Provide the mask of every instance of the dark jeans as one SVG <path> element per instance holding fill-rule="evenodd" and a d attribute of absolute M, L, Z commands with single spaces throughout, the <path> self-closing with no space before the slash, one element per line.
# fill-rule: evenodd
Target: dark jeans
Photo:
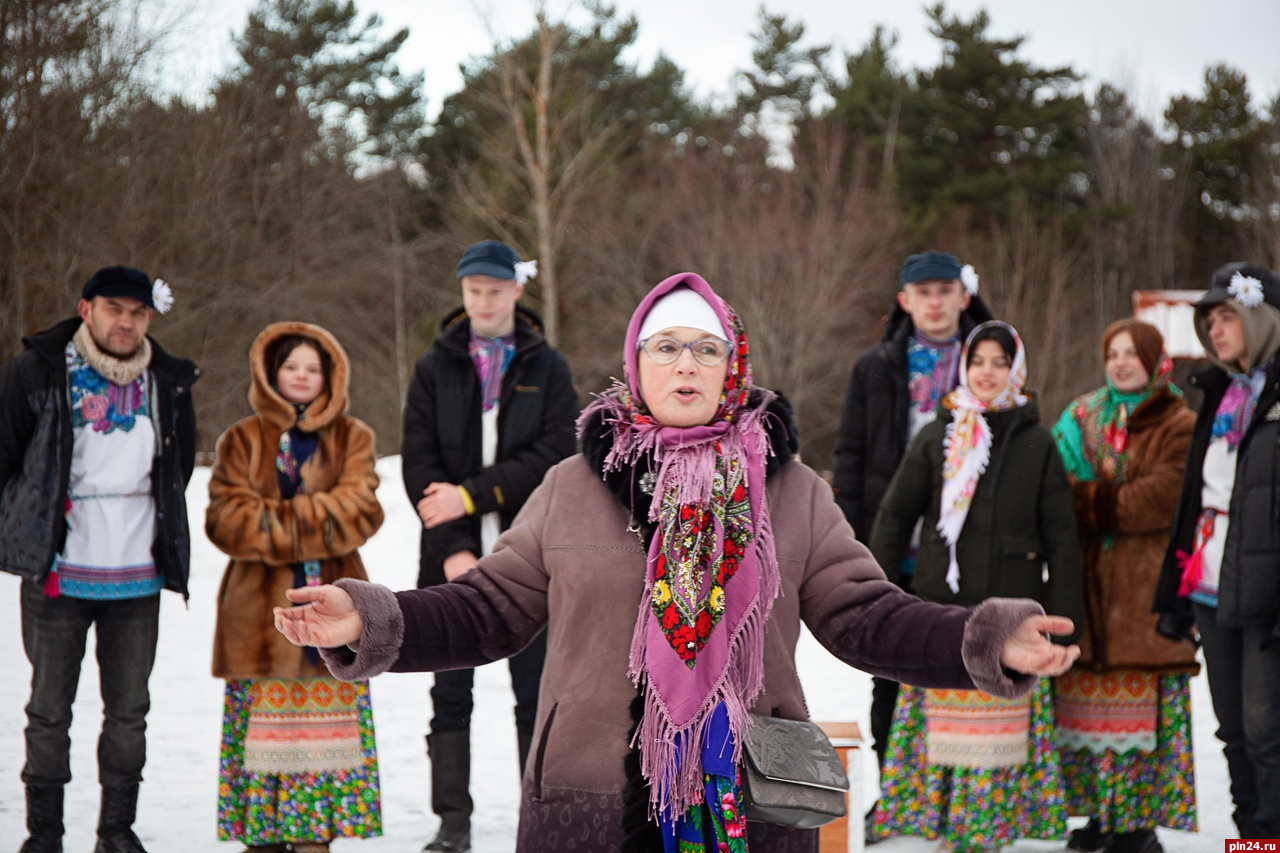
<path fill-rule="evenodd" d="M 469 730 L 473 706 L 474 669 L 438 671 L 434 677 L 434 685 L 430 693 L 433 705 L 434 715 L 430 723 L 431 733 L 438 733 Z M 515 713 L 517 730 L 528 735 L 533 733 L 537 709 L 537 701 L 546 651 L 546 634 L 545 629 L 525 648 L 508 660 L 516 702 Z"/>
<path fill-rule="evenodd" d="M 1274 837 L 1280 837 L 1280 642 L 1274 641 L 1264 650 L 1263 645 L 1270 635 L 1270 627 L 1259 625 L 1236 629 L 1216 625 L 1216 608 L 1195 603 L 1195 614 L 1202 641 L 1212 701 L 1219 725 L 1216 735 L 1224 744 L 1237 820 L 1243 829 L 1248 820 Z"/>
<path fill-rule="evenodd" d="M 24 580 L 21 591 L 21 614 L 24 649 L 33 669 L 30 700 L 26 708 L 28 724 L 25 730 L 26 762 L 20 776 L 25 784 L 65 784 L 71 780 L 69 731 L 88 629 L 96 624 L 96 646 L 104 719 L 98 746 L 99 782 L 110 787 L 140 783 L 146 756 L 145 720 L 150 704 L 148 682 L 154 661 L 158 634 L 159 595 L 119 601 L 98 601 L 46 596 L 37 585 Z"/>

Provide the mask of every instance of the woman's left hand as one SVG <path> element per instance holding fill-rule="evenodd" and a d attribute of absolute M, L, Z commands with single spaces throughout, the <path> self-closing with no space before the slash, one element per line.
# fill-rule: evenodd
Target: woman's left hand
<path fill-rule="evenodd" d="M 1005 668 L 1027 674 L 1041 676 L 1056 676 L 1066 672 L 1081 654 L 1078 645 L 1065 646 L 1057 645 L 1050 641 L 1048 635 L 1066 635 L 1072 632 L 1074 625 L 1071 619 L 1059 616 L 1035 615 L 1026 618 L 1006 641 L 1001 651 L 1000 662 Z"/>

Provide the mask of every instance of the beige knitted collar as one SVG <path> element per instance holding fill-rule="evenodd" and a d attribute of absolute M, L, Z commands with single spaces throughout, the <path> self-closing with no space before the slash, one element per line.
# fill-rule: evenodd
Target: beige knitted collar
<path fill-rule="evenodd" d="M 87 325 L 82 323 L 73 337 L 73 342 L 77 351 L 89 365 L 110 382 L 119 385 L 129 385 L 139 377 L 149 366 L 152 354 L 150 342 L 145 336 L 135 353 L 127 359 L 120 359 L 101 350 L 93 339 Z"/>

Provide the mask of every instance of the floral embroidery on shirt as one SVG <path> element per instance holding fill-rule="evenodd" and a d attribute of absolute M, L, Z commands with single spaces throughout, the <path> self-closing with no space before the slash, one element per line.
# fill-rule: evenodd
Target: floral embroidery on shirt
<path fill-rule="evenodd" d="M 117 429 L 126 432 L 132 430 L 138 416 L 149 417 L 150 411 L 145 374 L 126 386 L 111 383 L 84 360 L 73 345 L 69 343 L 65 352 L 71 396 L 73 428 L 89 426 L 97 433 L 109 434 Z"/>

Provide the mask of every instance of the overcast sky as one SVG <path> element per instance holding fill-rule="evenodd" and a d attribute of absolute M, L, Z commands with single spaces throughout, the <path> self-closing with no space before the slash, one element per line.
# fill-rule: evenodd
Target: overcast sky
<path fill-rule="evenodd" d="M 1032 0 L 950 0 L 947 9 L 966 18 L 986 7 L 992 22 L 989 32 L 997 37 L 1027 36 L 1021 53 L 1044 66 L 1070 65 L 1085 75 L 1089 92 L 1104 80 L 1124 85 L 1147 114 L 1157 117 L 1172 94 L 1200 92 L 1205 67 L 1223 60 L 1246 72 L 1256 105 L 1268 103 L 1280 90 L 1280 0 L 1075 0 L 1063 4 Z M 434 117 L 444 98 L 462 85 L 458 64 L 490 50 L 489 25 L 504 37 L 520 36 L 532 30 L 532 4 L 526 0 L 356 0 L 359 12 L 381 14 L 387 33 L 405 25 L 411 32 L 400 58 L 403 69 L 424 71 L 427 114 Z M 615 0 L 620 14 L 635 14 L 641 26 L 632 60 L 646 68 L 661 50 L 683 68 L 698 97 L 723 96 L 731 91 L 733 73 L 750 65 L 750 34 L 756 27 L 759 4 L 750 0 Z M 839 58 L 866 45 L 876 23 L 898 34 L 897 61 L 904 68 L 935 66 L 941 54 L 940 43 L 927 32 L 925 4 L 900 0 L 788 0 L 767 6 L 805 24 L 807 43 L 833 43 Z M 231 60 L 231 33 L 242 29 L 255 0 L 220 0 L 188 13 L 173 73 L 191 77 L 182 88 L 199 92 Z M 552 13 L 574 8 L 564 0 L 553 0 L 547 4 Z"/>

